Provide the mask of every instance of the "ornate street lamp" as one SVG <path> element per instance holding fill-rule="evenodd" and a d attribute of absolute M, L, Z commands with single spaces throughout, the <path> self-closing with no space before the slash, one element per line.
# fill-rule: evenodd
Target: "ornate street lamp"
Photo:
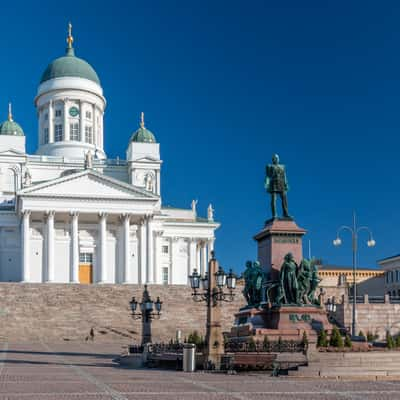
<path fill-rule="evenodd" d="M 353 298 L 352 321 L 352 335 L 353 337 L 357 336 L 356 311 L 356 298 L 357 294 L 356 281 L 357 255 L 358 243 L 358 235 L 360 231 L 367 231 L 369 236 L 367 243 L 367 247 L 373 247 L 377 244 L 373 238 L 372 231 L 366 226 L 358 227 L 356 221 L 356 215 L 353 211 L 353 227 L 346 226 L 342 226 L 338 229 L 336 239 L 332 240 L 335 247 L 342 245 L 342 241 L 339 235 L 341 231 L 346 230 L 350 232 L 352 236 L 352 252 L 353 274 Z"/>
<path fill-rule="evenodd" d="M 137 313 L 138 303 L 135 297 L 133 296 L 129 304 L 131 309 L 133 319 L 138 319 L 143 318 L 144 322 L 148 322 L 153 319 L 159 319 L 161 315 L 162 305 L 163 303 L 158 296 L 156 302 L 153 301 L 150 296 L 146 285 L 144 285 L 144 289 L 142 297 L 142 301 L 143 302 L 139 303 L 140 312 Z M 154 313 L 154 306 L 156 311 Z"/>
<path fill-rule="evenodd" d="M 199 302 L 206 301 L 208 304 L 211 300 L 216 306 L 218 302 L 226 301 L 224 302 L 232 302 L 235 295 L 233 291 L 236 287 L 237 276 L 233 273 L 231 268 L 227 276 L 223 269 L 220 265 L 214 274 L 215 280 L 215 286 L 214 290 L 210 290 L 210 281 L 207 271 L 202 278 L 195 268 L 193 272 L 189 277 L 190 284 L 193 291 L 192 294 L 194 301 Z M 200 285 L 200 281 L 203 291 L 199 293 Z M 224 291 L 225 285 L 229 292 Z"/>
<path fill-rule="evenodd" d="M 237 276 L 230 270 L 228 276 L 224 271 L 222 267 L 218 266 L 218 262 L 215 258 L 215 252 L 212 250 L 209 265 L 209 272 L 202 277 L 195 269 L 189 277 L 189 281 L 192 289 L 192 297 L 195 302 L 206 302 L 207 308 L 207 325 L 206 344 L 207 342 L 206 357 L 208 366 L 212 365 L 219 370 L 221 357 L 224 352 L 223 339 L 221 324 L 220 306 L 223 301 L 228 302 L 233 302 L 235 294 L 233 292 L 236 287 Z M 225 292 L 225 286 L 229 290 Z M 202 287 L 200 290 L 200 282 Z"/>

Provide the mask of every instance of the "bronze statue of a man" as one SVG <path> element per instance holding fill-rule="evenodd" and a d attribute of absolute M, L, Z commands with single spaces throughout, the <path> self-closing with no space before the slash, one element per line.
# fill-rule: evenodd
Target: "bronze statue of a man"
<path fill-rule="evenodd" d="M 286 176 L 285 167 L 283 164 L 279 164 L 279 156 L 275 153 L 272 158 L 272 164 L 268 164 L 266 167 L 266 172 L 265 187 L 267 192 L 271 194 L 271 203 L 272 217 L 275 218 L 277 217 L 276 204 L 276 200 L 277 194 L 281 197 L 282 209 L 283 213 L 283 217 L 287 218 L 291 218 L 288 212 L 287 192 L 289 188 Z"/>

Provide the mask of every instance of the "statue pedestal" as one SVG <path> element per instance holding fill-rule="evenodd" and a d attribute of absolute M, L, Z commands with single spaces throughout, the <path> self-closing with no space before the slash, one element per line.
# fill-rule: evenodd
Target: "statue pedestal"
<path fill-rule="evenodd" d="M 299 306 L 285 305 L 278 307 L 274 307 L 268 310 L 264 309 L 252 308 L 244 309 L 235 314 L 235 322 L 229 334 L 230 340 L 239 341 L 247 341 L 252 337 L 255 341 L 259 340 L 262 341 L 266 335 L 270 341 L 276 341 L 280 338 L 283 340 L 301 341 L 305 331 L 310 343 L 316 343 L 318 332 L 323 329 L 331 332 L 332 326 L 328 321 L 326 312 L 323 307 L 309 305 Z"/>
<path fill-rule="evenodd" d="M 302 254 L 302 237 L 307 231 L 297 226 L 295 220 L 280 218 L 267 220 L 263 230 L 253 237 L 258 243 L 258 260 L 266 273 L 269 274 L 270 279 L 275 280 L 279 279 L 279 272 L 285 255 L 290 252 L 293 254 L 295 261 L 299 264 L 303 258 Z"/>

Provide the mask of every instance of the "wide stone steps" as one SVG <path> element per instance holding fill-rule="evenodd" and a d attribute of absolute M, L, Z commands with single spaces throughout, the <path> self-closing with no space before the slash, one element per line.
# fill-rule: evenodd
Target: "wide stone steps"
<path fill-rule="evenodd" d="M 387 352 L 351 353 L 320 353 L 312 354 L 308 366 L 302 366 L 294 371 L 289 371 L 289 376 L 300 377 L 315 377 L 328 378 L 345 379 L 366 378 L 368 377 L 377 379 L 386 378 L 400 379 L 400 352 L 394 351 Z"/>

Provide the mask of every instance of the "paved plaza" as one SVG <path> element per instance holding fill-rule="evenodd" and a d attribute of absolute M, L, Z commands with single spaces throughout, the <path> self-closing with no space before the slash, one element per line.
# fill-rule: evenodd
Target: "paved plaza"
<path fill-rule="evenodd" d="M 182 372 L 148 369 L 132 370 L 119 368 L 112 360 L 121 352 L 121 347 L 116 345 L 102 345 L 94 343 L 83 344 L 66 342 L 57 344 L 37 343 L 0 343 L 0 400 L 9 399 L 61 399 L 65 400 L 92 399 L 137 399 L 144 400 L 157 399 L 180 400 L 188 399 L 211 400 L 239 399 L 244 400 L 273 399 L 321 399 L 325 400 L 340 399 L 400 399 L 400 382 L 392 381 L 378 381 L 368 382 L 321 380 L 302 380 L 286 377 L 272 378 L 264 374 L 244 374 L 232 375 L 201 373 L 188 374 Z"/>

